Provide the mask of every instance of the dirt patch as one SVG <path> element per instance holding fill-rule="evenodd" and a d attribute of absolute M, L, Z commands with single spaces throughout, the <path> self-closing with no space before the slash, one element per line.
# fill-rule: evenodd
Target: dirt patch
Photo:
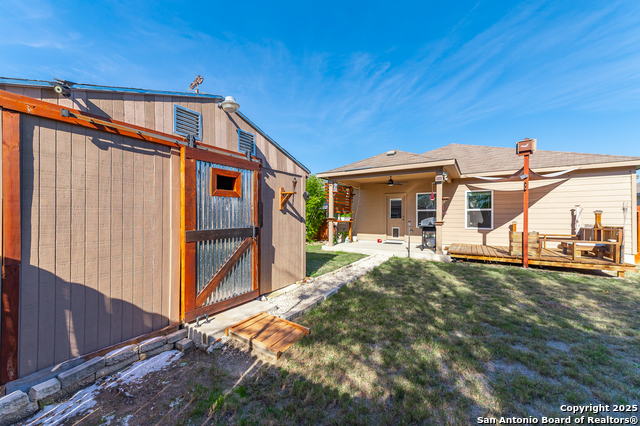
<path fill-rule="evenodd" d="M 91 400 L 89 408 L 58 422 L 52 418 L 56 425 L 125 425 L 129 426 L 144 425 L 184 425 L 192 423 L 200 424 L 207 419 L 220 396 L 232 391 L 243 379 L 253 376 L 264 366 L 271 363 L 267 359 L 259 358 L 248 353 L 242 347 L 230 342 L 210 354 L 200 350 L 193 350 L 171 363 L 167 369 L 148 373 L 137 380 L 114 383 L 115 375 L 100 381 L 84 391 L 90 395 L 82 400 Z M 42 411 L 36 416 L 19 424 L 24 426 L 35 424 L 34 419 L 43 415 Z M 51 406 L 46 408 L 44 412 L 56 409 Z M 124 375 L 136 365 L 135 363 L 131 368 L 120 374 Z"/>

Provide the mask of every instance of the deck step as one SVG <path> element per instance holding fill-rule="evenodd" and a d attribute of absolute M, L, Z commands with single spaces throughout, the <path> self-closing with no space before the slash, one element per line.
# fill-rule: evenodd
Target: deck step
<path fill-rule="evenodd" d="M 282 319 L 265 312 L 262 312 L 230 326 L 225 329 L 225 334 L 249 346 L 250 349 L 255 350 L 267 356 L 278 359 L 282 353 L 297 341 L 301 337 L 310 333 L 310 329 L 299 324 Z"/>

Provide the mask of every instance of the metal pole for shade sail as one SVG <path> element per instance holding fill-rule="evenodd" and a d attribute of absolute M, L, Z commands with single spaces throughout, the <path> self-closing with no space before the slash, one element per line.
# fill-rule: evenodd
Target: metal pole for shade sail
<path fill-rule="evenodd" d="M 520 156 L 524 156 L 524 164 L 523 173 L 521 176 L 524 182 L 523 203 L 523 229 L 522 244 L 523 266 L 524 268 L 528 268 L 528 213 L 529 191 L 529 155 L 535 151 L 537 142 L 536 139 L 525 138 L 524 140 L 517 142 L 516 147 L 517 148 L 516 153 Z"/>
<path fill-rule="evenodd" d="M 408 220 L 408 248 L 407 246 L 408 252 L 408 256 L 410 259 L 410 248 L 411 242 L 410 238 L 412 230 L 411 227 L 411 220 Z"/>
<path fill-rule="evenodd" d="M 523 263 L 523 268 L 528 268 L 528 213 L 529 191 L 529 155 L 528 153 L 524 155 L 524 176 L 526 176 L 524 183 L 523 208 L 523 234 L 522 241 Z"/>

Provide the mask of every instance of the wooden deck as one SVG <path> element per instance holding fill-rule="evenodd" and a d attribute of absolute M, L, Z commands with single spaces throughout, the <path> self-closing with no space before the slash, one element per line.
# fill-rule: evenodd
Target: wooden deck
<path fill-rule="evenodd" d="M 232 337 L 265 355 L 278 359 L 283 352 L 297 341 L 301 336 L 310 334 L 310 329 L 301 325 L 277 317 L 264 312 L 262 312 L 237 323 L 225 329 L 225 334 Z"/>
<path fill-rule="evenodd" d="M 548 249 L 543 249 L 539 259 L 529 258 L 529 265 L 536 265 L 580 269 L 603 270 L 616 271 L 623 274 L 625 272 L 638 272 L 637 266 L 633 264 L 619 264 L 607 259 L 599 258 L 592 256 L 581 256 L 574 261 L 570 255 L 564 254 L 558 249 Z M 454 258 L 471 259 L 487 261 L 522 264 L 522 256 L 511 256 L 509 253 L 509 248 L 504 246 L 495 246 L 460 244 L 453 244 L 449 247 L 448 254 Z"/>

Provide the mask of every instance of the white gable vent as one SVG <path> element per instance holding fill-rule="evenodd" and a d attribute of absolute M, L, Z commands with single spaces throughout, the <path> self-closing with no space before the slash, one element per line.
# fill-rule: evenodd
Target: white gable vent
<path fill-rule="evenodd" d="M 174 103 L 174 133 L 183 136 L 193 135 L 197 140 L 201 140 L 201 114 L 178 105 Z"/>
<path fill-rule="evenodd" d="M 255 155 L 255 138 L 254 134 L 238 129 L 238 150 L 243 153 L 248 151 L 253 155 Z"/>

